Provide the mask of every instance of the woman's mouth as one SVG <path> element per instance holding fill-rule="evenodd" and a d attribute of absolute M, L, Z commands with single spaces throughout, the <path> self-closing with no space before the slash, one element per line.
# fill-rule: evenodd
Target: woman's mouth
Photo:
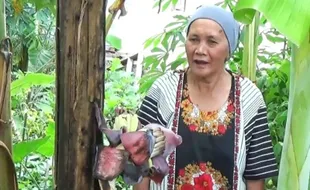
<path fill-rule="evenodd" d="M 209 62 L 201 60 L 194 60 L 194 63 L 200 65 L 205 65 L 209 64 Z"/>

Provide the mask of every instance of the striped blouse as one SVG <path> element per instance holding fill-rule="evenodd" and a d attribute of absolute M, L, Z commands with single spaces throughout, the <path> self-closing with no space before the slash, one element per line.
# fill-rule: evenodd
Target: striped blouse
<path fill-rule="evenodd" d="M 240 89 L 240 126 L 238 132 L 238 137 L 235 143 L 238 147 L 238 152 L 237 150 L 235 164 L 237 167 L 235 173 L 233 190 L 246 190 L 246 185 L 245 180 L 256 180 L 263 179 L 277 175 L 277 166 L 273 150 L 267 119 L 267 109 L 261 92 L 250 80 L 245 77 L 239 77 Z M 158 123 L 171 129 L 172 125 L 173 116 L 175 112 L 175 106 L 177 93 L 177 89 L 179 82 L 180 76 L 185 74 L 173 71 L 169 71 L 154 82 L 143 101 L 138 112 L 140 122 L 143 126 L 149 123 Z M 151 181 L 150 188 L 152 190 L 174 190 L 175 188 L 168 187 L 168 176 L 166 176 L 161 185 L 158 185 Z"/>

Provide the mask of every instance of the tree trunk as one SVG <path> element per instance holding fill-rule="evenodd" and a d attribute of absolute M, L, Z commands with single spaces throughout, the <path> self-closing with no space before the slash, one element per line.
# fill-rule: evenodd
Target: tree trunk
<path fill-rule="evenodd" d="M 92 175 L 95 153 L 95 147 L 97 143 L 101 143 L 100 134 L 96 133 L 97 125 L 95 117 L 94 106 L 95 102 L 102 106 L 104 87 L 105 40 L 105 20 L 106 0 L 58 0 L 57 4 L 58 8 L 57 21 L 57 63 L 56 76 L 57 80 L 56 115 L 56 166 L 55 181 L 56 189 L 61 190 L 88 190 L 99 189 L 99 185 Z"/>

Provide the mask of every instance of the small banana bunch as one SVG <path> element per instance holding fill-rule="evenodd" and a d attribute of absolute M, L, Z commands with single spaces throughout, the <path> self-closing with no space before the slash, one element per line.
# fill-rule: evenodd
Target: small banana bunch
<path fill-rule="evenodd" d="M 155 141 L 154 149 L 153 150 L 150 157 L 151 158 L 155 157 L 164 153 L 165 149 L 165 136 L 163 131 L 159 128 L 158 128 L 154 130 L 153 129 L 153 134 L 156 140 Z"/>
<path fill-rule="evenodd" d="M 153 162 L 152 158 L 159 156 L 163 154 L 165 150 L 165 145 L 166 143 L 165 138 L 166 138 L 163 131 L 159 128 L 153 130 L 153 134 L 156 140 L 155 139 L 155 144 L 152 152 L 150 157 L 148 161 L 149 165 L 149 171 L 151 176 L 155 173 L 156 169 L 153 164 Z"/>
<path fill-rule="evenodd" d="M 126 128 L 126 132 L 132 132 L 137 131 L 137 130 L 139 127 L 139 120 L 137 114 L 127 113 L 122 113 L 115 118 L 114 127 L 113 125 L 113 130 L 119 130 L 125 127 Z M 159 155 L 163 154 L 163 153 L 165 149 L 165 136 L 163 132 L 160 128 L 156 128 L 154 129 L 153 130 L 153 135 L 155 139 L 155 143 L 149 160 L 149 165 L 152 166 L 152 158 L 153 158 Z M 143 128 L 138 131 L 145 131 L 148 130 Z"/>
<path fill-rule="evenodd" d="M 127 132 L 133 132 L 137 130 L 139 125 L 139 122 L 137 114 L 128 113 L 124 113 L 119 115 L 115 118 L 114 126 L 113 124 L 113 130 L 119 130 L 125 127 Z"/>

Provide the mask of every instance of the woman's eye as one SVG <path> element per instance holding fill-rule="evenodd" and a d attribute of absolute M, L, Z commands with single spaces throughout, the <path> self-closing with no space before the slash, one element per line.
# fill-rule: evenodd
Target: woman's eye
<path fill-rule="evenodd" d="M 212 44 L 217 44 L 217 42 L 212 40 L 208 41 Z"/>

